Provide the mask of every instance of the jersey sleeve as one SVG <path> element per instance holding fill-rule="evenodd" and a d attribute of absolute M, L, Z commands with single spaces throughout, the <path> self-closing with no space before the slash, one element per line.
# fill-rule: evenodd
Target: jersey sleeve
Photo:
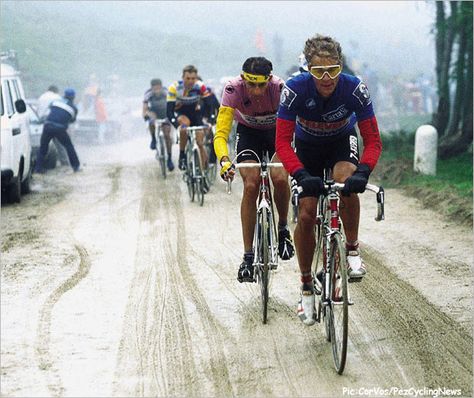
<path fill-rule="evenodd" d="M 177 91 L 176 86 L 177 85 L 173 84 L 169 86 L 166 98 L 167 103 L 168 102 L 176 102 L 177 98 Z"/>
<path fill-rule="evenodd" d="M 382 144 L 379 130 L 376 118 L 373 110 L 373 106 L 367 86 L 360 80 L 352 93 L 352 97 L 357 121 L 364 148 L 361 157 L 360 162 L 368 165 L 371 171 L 375 168 L 382 150 Z"/>
<path fill-rule="evenodd" d="M 239 95 L 237 92 L 237 88 L 235 86 L 232 82 L 228 82 L 224 88 L 222 96 L 221 105 L 224 106 L 232 108 L 237 108 Z"/>
<path fill-rule="evenodd" d="M 375 116 L 374 114 L 372 102 L 368 89 L 364 82 L 358 80 L 358 83 L 354 89 L 353 89 L 351 98 L 356 118 L 358 122 Z"/>
<path fill-rule="evenodd" d="M 216 126 L 216 131 L 214 139 L 214 147 L 218 161 L 220 161 L 223 156 L 228 156 L 228 149 L 227 144 L 230 133 L 232 128 L 232 124 L 235 110 L 233 108 L 221 105 L 219 109 Z"/>
<path fill-rule="evenodd" d="M 281 90 L 280 98 L 280 102 L 278 112 L 278 118 L 291 121 L 295 121 L 297 114 L 297 106 L 299 101 L 299 97 L 294 83 L 291 79 L 285 83 Z"/>

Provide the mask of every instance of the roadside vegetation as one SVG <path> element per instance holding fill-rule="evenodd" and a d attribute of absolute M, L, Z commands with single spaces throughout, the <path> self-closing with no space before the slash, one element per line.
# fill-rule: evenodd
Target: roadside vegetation
<path fill-rule="evenodd" d="M 381 158 L 373 176 L 386 188 L 398 188 L 404 190 L 407 194 L 417 197 L 424 205 L 443 214 L 447 218 L 472 227 L 473 219 L 473 162 L 472 145 L 465 153 L 446 159 L 438 159 L 436 176 L 428 176 L 417 173 L 413 170 L 415 132 L 400 131 L 383 135 L 383 150 Z"/>

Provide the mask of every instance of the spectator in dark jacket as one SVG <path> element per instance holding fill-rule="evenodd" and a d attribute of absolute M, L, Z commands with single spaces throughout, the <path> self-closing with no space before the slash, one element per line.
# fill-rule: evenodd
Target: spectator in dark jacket
<path fill-rule="evenodd" d="M 69 88 L 65 90 L 63 98 L 57 99 L 51 102 L 50 107 L 50 111 L 45 121 L 40 143 L 40 147 L 37 160 L 35 167 L 35 172 L 40 173 L 44 173 L 43 162 L 48 150 L 49 143 L 54 137 L 64 146 L 67 152 L 71 166 L 75 172 L 79 171 L 80 163 L 77 154 L 70 138 L 67 132 L 68 125 L 76 120 L 77 113 L 77 109 L 74 104 L 75 92 L 73 89 Z"/>

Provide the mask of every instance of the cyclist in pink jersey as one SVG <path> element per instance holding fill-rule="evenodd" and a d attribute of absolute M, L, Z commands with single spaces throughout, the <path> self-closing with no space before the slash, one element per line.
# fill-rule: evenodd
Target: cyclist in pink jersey
<path fill-rule="evenodd" d="M 238 162 L 258 162 L 257 157 L 250 151 L 241 152 L 245 150 L 252 150 L 261 158 L 266 150 L 273 162 L 280 162 L 275 152 L 276 113 L 279 105 L 281 89 L 285 83 L 278 77 L 272 75 L 272 63 L 264 57 L 251 57 L 244 62 L 241 75 L 228 82 L 224 89 L 218 115 L 214 143 L 216 154 L 221 166 L 221 176 L 224 180 L 233 179 L 235 168 L 229 157 L 227 144 L 233 121 L 237 121 L 237 129 L 236 150 Z M 256 203 L 258 195 L 260 181 L 258 168 L 239 169 L 244 183 L 244 188 L 241 206 L 241 217 L 244 248 L 244 257 L 238 272 L 238 282 L 253 282 L 253 263 L 254 255 L 252 247 L 256 216 Z M 274 198 L 279 217 L 278 229 L 279 255 L 283 260 L 289 260 L 294 254 L 294 249 L 287 221 L 290 193 L 288 182 L 288 173 L 282 168 L 275 168 L 270 171 L 274 189 Z"/>

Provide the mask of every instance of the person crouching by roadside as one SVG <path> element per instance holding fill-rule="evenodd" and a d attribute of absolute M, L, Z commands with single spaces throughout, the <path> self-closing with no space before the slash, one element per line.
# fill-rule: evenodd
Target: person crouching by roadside
<path fill-rule="evenodd" d="M 66 150 L 71 165 L 75 173 L 80 170 L 80 163 L 78 157 L 67 130 L 69 124 L 75 121 L 78 113 L 76 106 L 74 104 L 75 90 L 71 88 L 67 88 L 64 92 L 64 96 L 59 99 L 53 100 L 50 105 L 50 111 L 45 121 L 40 141 L 40 147 L 35 168 L 35 173 L 45 173 L 43 162 L 48 150 L 49 142 L 55 137 Z"/>

